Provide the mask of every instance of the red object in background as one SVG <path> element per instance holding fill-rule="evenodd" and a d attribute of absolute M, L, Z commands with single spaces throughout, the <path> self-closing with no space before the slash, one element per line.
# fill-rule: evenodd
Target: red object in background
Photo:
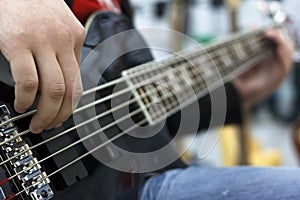
<path fill-rule="evenodd" d="M 112 0 L 108 1 L 114 6 L 109 5 L 105 0 L 74 0 L 72 8 L 72 10 L 76 17 L 83 23 L 89 16 L 89 15 L 98 10 L 112 10 L 110 11 L 116 10 L 120 11 L 120 0 Z"/>

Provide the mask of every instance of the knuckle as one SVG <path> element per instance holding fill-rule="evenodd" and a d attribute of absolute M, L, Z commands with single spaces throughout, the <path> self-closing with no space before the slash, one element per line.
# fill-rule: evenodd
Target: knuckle
<path fill-rule="evenodd" d="M 17 84 L 21 85 L 22 89 L 29 91 L 36 90 L 38 87 L 38 83 L 39 85 L 38 79 L 33 77 L 26 77 L 25 79 L 17 83 Z"/>
<path fill-rule="evenodd" d="M 49 94 L 51 98 L 59 100 L 62 99 L 65 93 L 65 87 L 64 83 L 60 82 L 59 82 L 52 84 L 52 85 L 49 90 Z"/>
<path fill-rule="evenodd" d="M 60 34 L 59 32 L 61 38 L 64 39 L 65 42 L 70 43 L 72 42 L 72 37 L 73 39 L 71 32 L 68 28 L 67 28 L 60 30 Z"/>
<path fill-rule="evenodd" d="M 79 41 L 82 42 L 84 41 L 86 33 L 84 28 L 81 26 L 79 26 L 76 31 L 76 39 L 77 37 Z"/>
<path fill-rule="evenodd" d="M 56 30 L 55 35 L 59 37 L 60 39 L 61 40 L 65 42 L 63 43 L 69 42 L 67 43 L 71 43 L 73 39 L 73 34 L 71 30 L 68 25 L 64 24 L 60 22 L 57 22 L 57 27 L 59 28 L 56 28 L 57 32 Z"/>

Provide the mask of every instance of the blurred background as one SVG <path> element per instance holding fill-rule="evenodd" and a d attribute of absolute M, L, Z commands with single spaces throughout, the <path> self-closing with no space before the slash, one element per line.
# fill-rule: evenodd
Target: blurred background
<path fill-rule="evenodd" d="M 297 47 L 297 51 L 294 56 L 294 67 L 290 76 L 274 94 L 251 110 L 247 117 L 247 122 L 242 128 L 244 132 L 241 136 L 241 127 L 234 125 L 227 126 L 222 129 L 217 128 L 198 135 L 189 150 L 183 157 L 189 163 L 193 163 L 214 166 L 232 166 L 242 164 L 266 166 L 277 166 L 281 165 L 288 166 L 298 166 L 300 159 L 300 150 L 298 153 L 298 141 L 300 137 L 299 129 L 300 115 L 300 56 L 299 52 L 300 44 L 300 17 L 296 14 L 300 8 L 300 0 L 279 0 L 275 1 L 255 0 L 131 0 L 134 10 L 135 17 L 134 21 L 137 28 L 147 28 L 152 27 L 176 30 L 186 34 L 201 44 L 206 45 L 212 42 L 214 39 L 223 37 L 237 31 L 253 30 L 253 29 L 271 24 L 275 21 L 280 22 L 285 21 L 288 26 L 289 31 Z M 183 41 L 174 39 L 166 31 L 166 35 L 151 35 L 151 40 L 156 40 L 166 44 L 175 51 L 188 47 Z M 246 141 L 248 149 L 246 155 L 242 153 L 244 148 L 240 137 L 244 137 Z M 187 137 L 178 142 L 179 148 L 192 138 Z M 162 52 L 158 52 L 152 51 L 157 59 L 163 56 Z M 243 163 L 240 160 L 245 160 L 245 156 L 247 161 Z"/>

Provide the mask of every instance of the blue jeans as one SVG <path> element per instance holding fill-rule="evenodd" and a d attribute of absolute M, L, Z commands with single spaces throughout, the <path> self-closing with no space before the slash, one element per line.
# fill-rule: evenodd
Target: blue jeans
<path fill-rule="evenodd" d="M 296 168 L 287 168 L 277 167 L 279 168 L 247 167 L 219 168 L 204 168 L 196 166 L 192 166 L 185 169 L 177 169 L 168 171 L 158 176 L 150 178 L 145 184 L 140 194 L 140 200 L 216 200 L 220 199 L 241 200 L 253 199 L 257 200 L 268 199 L 272 200 L 281 199 L 300 199 L 300 169 Z"/>

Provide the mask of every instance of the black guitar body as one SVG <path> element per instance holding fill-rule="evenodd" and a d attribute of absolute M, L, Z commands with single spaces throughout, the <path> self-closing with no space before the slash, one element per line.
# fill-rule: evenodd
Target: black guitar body
<path fill-rule="evenodd" d="M 145 173 L 138 173 L 144 164 L 158 166 L 159 159 L 163 159 L 163 156 L 157 155 L 158 159 L 149 160 L 145 163 L 141 160 L 133 158 L 123 157 L 124 152 L 119 149 L 131 152 L 139 153 L 150 152 L 160 149 L 170 142 L 170 137 L 165 127 L 153 137 L 142 139 L 127 135 L 117 140 L 111 144 L 106 145 L 97 152 L 101 159 L 94 155 L 87 156 L 50 177 L 51 182 L 50 185 L 54 192 L 53 199 L 88 200 L 103 199 L 107 200 L 122 199 L 136 199 L 138 191 L 146 178 L 153 174 L 158 173 L 170 168 L 181 167 L 185 165 L 179 160 L 165 168 Z M 111 44 L 109 49 L 98 48 L 97 46 L 108 38 L 124 31 L 133 29 L 131 21 L 124 16 L 111 13 L 98 13 L 93 19 L 88 30 L 83 52 L 83 62 L 82 75 L 84 82 L 84 89 L 92 88 L 94 83 L 100 85 L 116 79 L 120 77 L 122 71 L 129 68 L 152 60 L 152 57 L 148 49 L 141 47 L 146 47 L 146 44 L 136 31 L 125 36 L 124 40 L 116 40 L 116 42 Z M 116 135 L 123 131 L 117 126 L 104 131 L 105 137 L 101 134 L 99 134 L 90 140 L 90 143 L 80 143 L 48 159 L 41 163 L 42 169 L 49 175 L 89 151 L 89 145 L 96 147 Z M 42 159 L 79 140 L 84 137 L 77 132 L 86 132 L 87 135 L 109 123 L 114 122 L 114 118 L 111 114 L 100 119 L 81 129 L 75 130 L 37 148 L 32 151 L 39 161 Z M 84 121 L 91 118 L 92 109 L 88 109 L 79 115 L 71 118 L 59 128 L 49 131 L 44 131 L 41 135 L 36 135 L 29 133 L 22 137 L 30 146 L 37 144 L 62 132 L 78 124 L 78 121 Z M 1 72 L 4 68 L 5 73 L 1 73 L 0 90 L 2 94 L 0 98 L 1 104 L 5 104 L 10 110 L 12 117 L 18 115 L 13 109 L 14 92 L 13 81 L 9 73 L 9 65 L 1 56 Z M 105 60 L 105 65 L 99 64 L 95 61 L 88 59 L 92 50 L 102 60 L 102 56 L 115 51 L 126 52 L 126 49 L 132 49 L 132 45 L 137 45 L 136 49 L 126 53 L 114 60 Z M 20 181 L 15 177 L 16 183 L 9 182 L 2 185 L 3 193 L 7 198 L 12 193 L 16 194 L 23 189 L 20 185 Z M 111 87 L 98 92 L 93 96 L 85 98 L 79 106 L 83 105 L 93 99 L 94 101 L 111 93 L 114 88 Z M 27 130 L 30 121 L 30 117 L 14 122 L 20 132 Z M 9 173 L 14 174 L 13 169 L 7 163 L 1 166 L 0 177 L 2 179 L 9 177 Z M 106 102 L 95 106 L 96 114 L 100 114 L 112 108 L 111 102 Z M 15 197 L 15 199 L 33 199 L 23 193 Z M 114 166 L 118 166 L 127 172 L 123 172 L 112 168 L 110 163 Z M 84 67 L 86 63 L 95 63 L 94 67 Z M 137 114 L 133 120 L 137 120 L 143 116 Z M 138 106 L 133 104 L 130 109 L 136 108 Z M 1 159 L 5 158 L 3 151 Z M 129 41 L 135 41 L 135 44 L 130 43 Z M 47 199 L 47 195 L 41 199 Z"/>

